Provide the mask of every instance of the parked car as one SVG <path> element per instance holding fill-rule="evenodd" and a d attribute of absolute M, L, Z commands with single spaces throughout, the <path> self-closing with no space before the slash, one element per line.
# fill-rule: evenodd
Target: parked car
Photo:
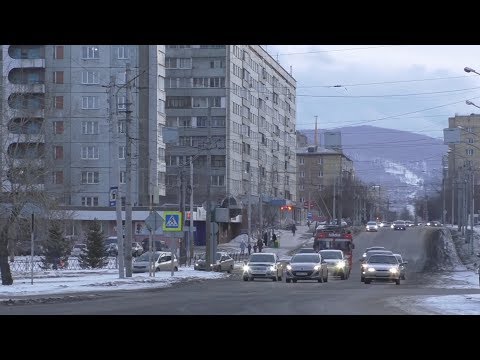
<path fill-rule="evenodd" d="M 233 272 L 234 266 L 234 260 L 228 253 L 224 252 L 219 252 L 218 254 L 217 252 L 216 262 L 213 264 L 211 264 L 214 271 L 223 272 L 221 271 L 226 271 L 229 273 Z"/>
<path fill-rule="evenodd" d="M 299 280 L 315 280 L 319 282 L 328 282 L 328 269 L 326 261 L 322 259 L 322 256 L 318 253 L 305 253 L 303 254 L 297 254 L 293 256 L 290 262 L 286 267 L 286 282 L 288 283 L 292 282 L 295 283 Z"/>
<path fill-rule="evenodd" d="M 244 265 L 243 270 L 243 280 L 248 282 L 248 280 L 252 281 L 256 278 L 269 278 L 275 281 L 282 281 L 283 269 L 275 253 L 255 253 L 250 256 L 249 261 Z"/>
<path fill-rule="evenodd" d="M 366 231 L 368 232 L 372 231 L 377 232 L 379 227 L 376 221 L 368 221 L 366 225 Z"/>
<path fill-rule="evenodd" d="M 334 276 L 340 276 L 341 279 L 344 280 L 349 277 L 350 270 L 349 265 L 347 261 L 345 261 L 344 255 L 342 250 L 321 250 L 319 253 L 324 261 L 327 263 L 328 273 Z"/>
<path fill-rule="evenodd" d="M 400 274 L 400 279 L 402 280 L 406 280 L 406 266 L 408 263 L 408 261 L 404 261 L 401 255 L 402 254 L 394 254 L 395 258 L 396 257 L 399 264 Z"/>
<path fill-rule="evenodd" d="M 437 221 L 430 221 L 425 225 L 433 227 L 440 227 L 442 226 L 441 222 Z"/>
<path fill-rule="evenodd" d="M 82 253 L 87 250 L 87 245 L 85 244 L 75 244 L 72 249 L 71 254 L 71 256 L 77 257 Z"/>
<path fill-rule="evenodd" d="M 157 252 L 152 253 L 152 270 L 157 271 L 171 271 L 172 262 L 171 253 L 167 252 L 155 251 Z M 133 263 L 133 267 L 132 271 L 135 273 L 145 272 L 149 272 L 150 256 L 150 252 L 145 252 L 138 257 L 137 257 Z M 174 265 L 174 271 L 178 271 L 178 260 L 174 254 L 173 267 Z"/>
<path fill-rule="evenodd" d="M 141 243 L 136 242 L 132 242 L 132 256 L 138 257 L 139 256 L 143 253 L 143 247 L 139 244 Z"/>
<path fill-rule="evenodd" d="M 369 257 L 366 263 L 364 279 L 364 284 L 369 284 L 373 281 L 385 281 L 394 282 L 399 286 L 401 281 L 400 277 L 400 273 L 399 264 L 397 259 L 394 255 L 384 254 L 375 254 Z"/>

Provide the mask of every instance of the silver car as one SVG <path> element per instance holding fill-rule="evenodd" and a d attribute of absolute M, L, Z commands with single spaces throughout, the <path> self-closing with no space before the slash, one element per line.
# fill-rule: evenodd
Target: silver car
<path fill-rule="evenodd" d="M 293 256 L 290 262 L 286 267 L 286 282 L 288 283 L 292 282 L 295 283 L 299 280 L 317 280 L 319 283 L 328 281 L 328 270 L 327 263 L 322 258 L 319 253 L 304 253 L 302 254 L 297 254 Z"/>
<path fill-rule="evenodd" d="M 408 261 L 404 261 L 401 255 L 402 254 L 394 254 L 398 261 L 400 270 L 400 276 L 401 280 L 406 280 L 406 266 L 408 263 Z"/>
<path fill-rule="evenodd" d="M 327 263 L 328 273 L 333 276 L 340 276 L 341 279 L 344 280 L 349 277 L 350 270 L 348 262 L 345 260 L 344 255 L 342 250 L 321 250 L 319 253 L 324 261 Z"/>
<path fill-rule="evenodd" d="M 162 252 L 159 251 L 152 253 L 152 271 L 170 271 L 172 267 L 172 263 L 171 252 Z M 133 263 L 133 267 L 132 271 L 135 273 L 145 272 L 149 272 L 150 256 L 150 252 L 148 251 L 137 257 Z M 174 271 L 178 271 L 178 261 L 175 255 L 174 256 L 173 265 Z"/>
<path fill-rule="evenodd" d="M 215 262 L 210 265 L 211 269 L 215 271 L 226 271 L 230 273 L 234 270 L 234 261 L 227 252 L 217 252 Z M 194 263 L 194 270 L 206 270 L 206 257 L 203 252 Z"/>
<path fill-rule="evenodd" d="M 381 250 L 373 249 L 372 251 L 370 247 L 370 251 L 368 248 L 366 252 L 366 257 L 360 260 L 361 264 L 360 268 L 361 276 L 361 282 L 364 282 L 366 269 L 368 266 L 368 260 L 371 256 L 375 254 L 380 255 L 384 254 L 387 255 L 394 255 L 392 254 L 394 253 L 389 250 Z"/>
<path fill-rule="evenodd" d="M 243 280 L 248 282 L 248 280 L 252 281 L 256 278 L 269 278 L 273 280 L 273 281 L 282 280 L 283 269 L 275 253 L 255 253 L 250 256 L 249 261 L 244 265 L 243 270 Z"/>
<path fill-rule="evenodd" d="M 400 271 L 399 264 L 397 259 L 394 255 L 384 254 L 374 254 L 369 257 L 366 263 L 364 279 L 364 284 L 370 284 L 372 280 L 375 281 L 383 281 L 394 282 L 398 285 L 400 285 Z"/>
<path fill-rule="evenodd" d="M 368 221 L 366 225 L 366 231 L 368 232 L 373 231 L 377 232 L 379 227 L 377 223 L 378 222 L 372 221 Z"/>

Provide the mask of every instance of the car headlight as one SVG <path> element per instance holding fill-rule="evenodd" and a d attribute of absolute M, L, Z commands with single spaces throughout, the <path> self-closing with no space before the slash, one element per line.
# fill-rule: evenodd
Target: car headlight
<path fill-rule="evenodd" d="M 362 257 L 364 258 L 368 255 L 366 253 L 363 253 Z"/>
<path fill-rule="evenodd" d="M 392 230 L 394 227 L 393 223 L 391 226 Z"/>
<path fill-rule="evenodd" d="M 275 271 L 276 269 L 276 267 L 272 265 L 273 266 L 270 266 L 269 270 L 271 271 Z"/>
<path fill-rule="evenodd" d="M 369 267 L 368 270 L 368 272 L 375 272 L 375 269 L 373 267 Z"/>
<path fill-rule="evenodd" d="M 377 225 L 373 226 L 376 228 L 374 229 L 378 229 L 378 226 Z"/>
<path fill-rule="evenodd" d="M 432 224 L 429 222 L 428 221 L 427 226 L 430 226 Z"/>
<path fill-rule="evenodd" d="M 243 271 L 248 272 L 250 269 L 251 268 L 247 265 L 244 265 L 243 267 Z"/>
<path fill-rule="evenodd" d="M 363 264 L 361 265 L 362 269 L 366 269 L 368 266 L 368 264 Z"/>
<path fill-rule="evenodd" d="M 321 266 L 319 265 L 315 265 L 314 268 L 315 272 L 316 271 L 320 270 Z"/>
<path fill-rule="evenodd" d="M 292 269 L 291 265 L 287 265 L 286 268 L 286 269 L 290 271 L 291 269 L 292 271 Z"/>
<path fill-rule="evenodd" d="M 341 260 L 342 261 L 337 262 L 335 266 L 338 268 L 342 268 L 345 267 L 346 264 L 345 261 Z"/>
<path fill-rule="evenodd" d="M 199 265 L 198 261 L 196 264 L 195 262 L 195 266 L 199 266 Z"/>
<path fill-rule="evenodd" d="M 389 272 L 393 274 L 396 274 L 398 272 L 398 268 L 393 267 L 389 269 Z"/>

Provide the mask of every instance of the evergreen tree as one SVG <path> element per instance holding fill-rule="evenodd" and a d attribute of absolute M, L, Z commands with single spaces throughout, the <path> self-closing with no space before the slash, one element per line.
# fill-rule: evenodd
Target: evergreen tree
<path fill-rule="evenodd" d="M 102 268 L 108 264 L 108 254 L 105 248 L 105 242 L 104 244 L 105 237 L 103 232 L 101 229 L 99 221 L 95 218 L 93 222 L 91 222 L 88 229 L 88 233 L 86 242 L 87 248 L 84 252 L 79 255 L 79 263 L 82 268 Z"/>
<path fill-rule="evenodd" d="M 65 238 L 62 229 L 61 224 L 57 221 L 53 221 L 50 225 L 48 232 L 48 237 L 44 243 L 44 253 L 41 259 L 43 268 L 48 269 L 53 265 L 53 268 L 56 269 L 60 263 L 66 264 L 69 254 L 71 250 L 71 245 L 70 241 Z"/>

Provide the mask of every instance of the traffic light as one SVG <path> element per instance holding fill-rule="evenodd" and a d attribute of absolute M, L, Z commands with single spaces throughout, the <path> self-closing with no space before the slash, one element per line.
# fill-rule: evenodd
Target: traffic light
<path fill-rule="evenodd" d="M 292 206 L 288 206 L 284 205 L 286 206 L 281 206 L 281 211 L 292 211 Z"/>

